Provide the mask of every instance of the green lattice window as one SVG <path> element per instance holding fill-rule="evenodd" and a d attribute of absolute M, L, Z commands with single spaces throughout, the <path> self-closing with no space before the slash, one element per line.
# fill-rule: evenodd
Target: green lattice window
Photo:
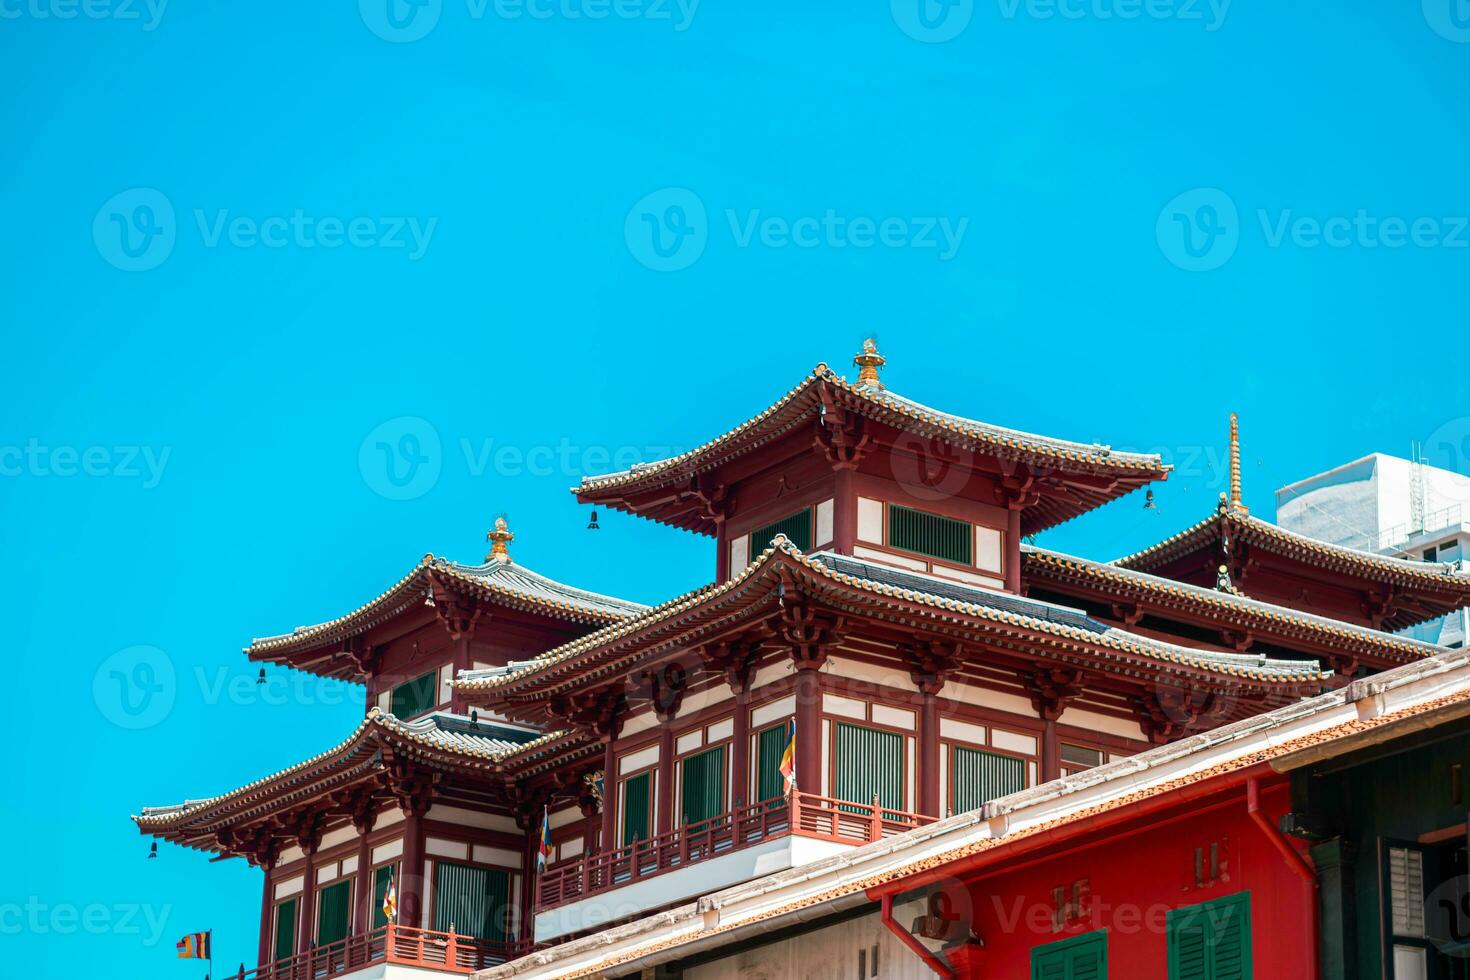
<path fill-rule="evenodd" d="M 1098 931 L 1033 948 L 1031 960 L 1032 967 L 1031 980 L 1105 980 L 1107 973 L 1107 943 L 1105 931 Z"/>
<path fill-rule="evenodd" d="M 897 505 L 891 503 L 888 507 L 888 543 L 891 547 L 954 563 L 969 565 L 973 563 L 974 534 L 970 523 Z"/>
<path fill-rule="evenodd" d="M 784 722 L 760 731 L 757 736 L 756 803 L 784 797 L 786 791 L 785 781 L 779 770 L 788 739 L 788 722 Z"/>
<path fill-rule="evenodd" d="M 682 823 L 688 826 L 720 815 L 725 812 L 724 776 L 725 764 L 725 750 L 723 746 L 718 746 L 684 759 L 682 764 L 681 783 Z"/>
<path fill-rule="evenodd" d="M 438 687 L 438 671 L 434 670 L 392 688 L 390 699 L 390 712 L 399 719 L 411 718 L 431 710 L 437 705 Z"/>
<path fill-rule="evenodd" d="M 435 866 L 434 900 L 435 904 L 435 929 L 491 941 L 503 941 L 507 933 L 510 880 L 508 872 L 445 861 L 436 861 Z"/>
<path fill-rule="evenodd" d="M 976 809 L 988 801 L 1024 789 L 1026 785 L 1026 760 L 994 752 L 955 746 L 952 757 L 953 787 L 952 813 L 961 813 Z"/>
<path fill-rule="evenodd" d="M 777 534 L 784 534 L 796 548 L 802 551 L 810 551 L 813 533 L 811 508 L 805 508 L 799 512 L 754 530 L 750 535 L 749 553 L 752 559 L 769 547 L 771 542 Z"/>
<path fill-rule="evenodd" d="M 1243 892 L 1214 901 L 1170 911 L 1166 919 L 1169 971 L 1169 980 L 1248 980 L 1253 976 L 1249 892 Z"/>
<path fill-rule="evenodd" d="M 395 875 L 395 867 L 390 864 L 376 869 L 373 873 L 373 884 L 371 918 L 373 928 L 377 929 L 387 924 L 388 920 L 383 911 L 383 906 L 390 880 Z"/>
<path fill-rule="evenodd" d="M 346 938 L 349 930 L 351 913 L 351 883 L 348 878 L 321 889 L 318 898 L 317 934 L 316 947 L 324 947 Z"/>
<path fill-rule="evenodd" d="M 870 804 L 876 793 L 881 807 L 904 810 L 904 738 L 897 734 L 839 722 L 836 726 L 836 798 L 857 803 Z"/>
<path fill-rule="evenodd" d="M 622 844 L 626 846 L 636 840 L 646 840 L 650 835 L 650 823 L 652 799 L 652 774 L 646 772 L 626 780 L 623 785 L 623 825 Z"/>
<path fill-rule="evenodd" d="M 278 960 L 293 957 L 296 953 L 297 899 L 293 898 L 276 905 L 274 935 L 274 959 Z"/>

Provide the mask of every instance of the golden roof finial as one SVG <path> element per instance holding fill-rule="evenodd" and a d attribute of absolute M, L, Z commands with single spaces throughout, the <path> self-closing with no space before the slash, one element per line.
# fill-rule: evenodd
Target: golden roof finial
<path fill-rule="evenodd" d="M 1244 512 L 1249 512 L 1242 501 L 1239 431 L 1238 418 L 1236 412 L 1231 412 L 1229 418 L 1229 479 L 1230 483 L 1229 498 L 1231 506 Z"/>
<path fill-rule="evenodd" d="M 854 364 L 860 368 L 857 384 L 870 386 L 881 390 L 884 386 L 880 379 L 878 371 L 886 363 L 886 359 L 877 350 L 875 341 L 870 338 L 863 342 L 861 353 L 854 357 Z"/>
<path fill-rule="evenodd" d="M 494 529 L 488 532 L 486 537 L 493 545 L 485 560 L 489 562 L 498 558 L 510 561 L 507 544 L 514 540 L 515 535 L 508 530 L 507 522 L 504 517 L 498 517 L 495 522 Z"/>

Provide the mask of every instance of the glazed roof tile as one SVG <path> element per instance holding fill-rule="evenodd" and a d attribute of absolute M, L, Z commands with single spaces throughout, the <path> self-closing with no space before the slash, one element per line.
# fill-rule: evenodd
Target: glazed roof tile
<path fill-rule="evenodd" d="M 1100 562 L 1028 545 L 1022 545 L 1023 560 L 1032 564 L 1067 570 L 1098 581 L 1131 586 L 1160 595 L 1188 601 L 1217 609 L 1237 610 L 1274 622 L 1299 626 L 1343 638 L 1351 638 L 1413 656 L 1433 656 L 1444 652 L 1446 648 L 1435 644 L 1250 598 L 1238 591 L 1226 592 L 1163 577 L 1112 563 Z"/>
<path fill-rule="evenodd" d="M 778 536 L 768 549 L 735 578 L 679 596 L 640 615 L 579 638 L 515 667 L 462 672 L 453 683 L 461 691 L 487 691 L 536 678 L 557 679 L 562 665 L 592 651 L 612 645 L 632 635 L 739 588 L 783 556 L 820 577 L 865 592 L 897 598 L 986 620 L 1034 630 L 1163 662 L 1257 681 L 1297 683 L 1326 680 L 1332 673 L 1320 670 L 1316 661 L 1271 659 L 1261 656 L 1201 650 L 1138 635 L 1091 618 L 1079 610 L 826 552 L 806 556 L 783 536 Z"/>
<path fill-rule="evenodd" d="M 897 423 L 911 422 L 934 429 L 938 433 L 952 435 L 1012 453 L 1086 464 L 1107 469 L 1133 470 L 1162 477 L 1169 469 L 1156 454 L 1116 452 L 1107 445 L 1077 442 L 1034 434 L 936 410 L 879 386 L 851 383 L 822 362 L 802 381 L 765 410 L 728 431 L 687 452 L 666 459 L 637 464 L 626 470 L 586 477 L 572 492 L 580 494 L 644 482 L 666 474 L 682 471 L 735 442 L 799 402 L 819 385 L 826 384 L 848 393 L 877 414 Z M 819 401 L 811 398 L 810 412 L 818 411 Z"/>
<path fill-rule="evenodd" d="M 427 554 L 418 566 L 379 595 L 343 616 L 315 625 L 299 627 L 287 634 L 255 639 L 245 650 L 255 659 L 269 659 L 271 655 L 309 648 L 364 630 L 429 597 L 431 572 L 472 588 L 493 599 L 535 610 L 563 620 L 600 624 L 636 615 L 648 608 L 641 604 L 565 585 L 533 571 L 507 558 L 495 558 L 480 565 L 467 565 Z"/>

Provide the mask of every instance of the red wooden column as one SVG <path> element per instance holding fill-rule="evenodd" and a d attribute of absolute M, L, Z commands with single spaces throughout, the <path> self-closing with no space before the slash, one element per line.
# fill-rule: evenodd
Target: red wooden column
<path fill-rule="evenodd" d="M 1004 572 L 1005 590 L 1014 593 L 1021 593 L 1021 566 L 1019 549 L 1021 538 L 1021 515 L 1019 510 L 1011 509 L 1008 513 L 1006 540 L 1003 547 L 1002 560 L 1004 564 Z"/>
<path fill-rule="evenodd" d="M 925 642 L 906 648 L 903 652 L 920 699 L 917 738 L 917 788 L 915 808 L 918 813 L 938 818 L 944 816 L 940 811 L 941 754 L 940 719 L 938 696 L 949 678 L 960 664 L 961 652 L 958 644 L 947 642 Z"/>
<path fill-rule="evenodd" d="M 313 944 L 315 929 L 315 896 L 316 874 L 312 859 L 317 850 L 318 841 L 303 842 L 302 848 L 306 855 L 302 889 L 298 911 L 298 952 L 303 954 L 309 952 Z"/>
<path fill-rule="evenodd" d="M 257 965 L 266 964 L 271 961 L 273 924 L 272 920 L 274 884 L 272 878 L 273 861 L 262 859 L 261 866 L 264 877 L 260 932 Z"/>
<path fill-rule="evenodd" d="M 403 808 L 405 814 L 402 861 L 400 871 L 400 895 L 398 924 L 410 927 L 422 928 L 424 924 L 423 906 L 424 884 L 424 839 L 422 819 L 429 806 L 414 800 L 413 806 Z"/>
<path fill-rule="evenodd" d="M 357 933 L 365 935 L 371 931 L 372 919 L 372 904 L 371 900 L 372 888 L 371 849 L 369 843 L 369 836 L 374 824 L 374 815 L 369 801 L 363 810 L 354 816 L 354 826 L 360 836 L 356 882 L 355 920 Z"/>
<path fill-rule="evenodd" d="M 1040 781 L 1046 782 L 1060 777 L 1060 754 L 1056 728 L 1056 723 L 1070 701 L 1074 700 L 1082 691 L 1084 678 L 1081 672 L 1072 668 L 1053 667 L 1036 672 L 1027 679 L 1033 705 L 1042 723 Z"/>
<path fill-rule="evenodd" d="M 730 778 L 731 792 L 730 809 L 734 810 L 751 802 L 749 766 L 750 732 L 749 721 L 748 690 L 744 683 L 733 689 L 735 704 L 730 761 Z"/>
<path fill-rule="evenodd" d="M 823 758 L 822 693 L 820 681 L 820 663 L 816 664 L 797 662 L 795 696 L 796 778 L 798 791 L 822 796 Z"/>
<path fill-rule="evenodd" d="M 615 826 L 617 803 L 617 760 L 615 748 L 615 737 L 611 732 L 604 736 L 604 760 L 602 817 L 599 847 L 601 853 L 611 852 L 616 849 Z"/>
<path fill-rule="evenodd" d="M 839 554 L 852 555 L 856 543 L 857 525 L 857 495 L 852 476 L 853 470 L 849 468 L 838 468 L 834 472 L 833 550 Z"/>
<path fill-rule="evenodd" d="M 675 805 L 673 797 L 675 745 L 672 716 L 659 715 L 661 726 L 659 745 L 659 756 L 655 805 L 655 835 L 665 835 L 672 829 Z"/>
<path fill-rule="evenodd" d="M 942 817 L 940 810 L 940 741 L 937 688 L 942 685 L 942 681 L 937 684 L 920 688 L 921 702 L 919 715 L 918 738 L 917 791 L 916 810 L 921 814 L 934 817 Z"/>

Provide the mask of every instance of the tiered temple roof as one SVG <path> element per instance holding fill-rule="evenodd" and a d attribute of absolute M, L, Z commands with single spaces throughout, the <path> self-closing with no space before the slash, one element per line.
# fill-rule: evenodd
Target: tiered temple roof
<path fill-rule="evenodd" d="M 488 603 L 588 629 L 635 616 L 648 608 L 641 604 L 569 586 L 527 569 L 503 554 L 491 554 L 483 564 L 468 565 L 427 554 L 415 568 L 376 597 L 346 615 L 312 626 L 299 627 L 290 633 L 255 640 L 244 650 L 251 660 L 275 663 L 329 676 L 360 680 L 364 671 L 342 647 L 344 642 L 396 617 L 411 608 L 433 602 L 437 594 L 453 593 L 473 597 Z"/>
<path fill-rule="evenodd" d="M 322 753 L 221 795 L 169 806 L 145 807 L 134 819 L 142 832 L 201 850 L 254 857 L 253 848 L 276 827 L 291 824 L 285 816 L 306 805 L 319 812 L 322 800 L 333 801 L 343 814 L 377 799 L 392 799 L 395 762 L 409 760 L 442 776 L 441 798 L 453 802 L 455 777 L 475 785 L 477 797 L 487 783 L 505 784 L 506 779 L 523 779 L 564 766 L 590 755 L 596 745 L 565 731 L 541 733 L 442 711 L 405 722 L 375 707 L 345 741 Z"/>
<path fill-rule="evenodd" d="M 1030 534 L 1070 519 L 1152 481 L 1166 479 L 1169 468 L 1155 455 L 1114 451 L 1110 446 L 1051 438 L 941 412 L 887 390 L 872 371 L 853 385 L 824 363 L 760 414 L 694 449 L 669 459 L 636 465 L 629 470 L 584 478 L 573 491 L 582 502 L 598 504 L 705 534 L 715 534 L 717 524 L 707 505 L 719 488 L 701 482 L 717 470 L 738 468 L 742 460 L 807 426 L 816 437 L 819 422 L 844 411 L 876 425 L 853 439 L 872 441 L 932 440 L 997 465 L 997 472 L 1025 470 L 1039 496 L 1023 517 L 1022 530 Z M 883 360 L 868 346 L 869 356 Z"/>

